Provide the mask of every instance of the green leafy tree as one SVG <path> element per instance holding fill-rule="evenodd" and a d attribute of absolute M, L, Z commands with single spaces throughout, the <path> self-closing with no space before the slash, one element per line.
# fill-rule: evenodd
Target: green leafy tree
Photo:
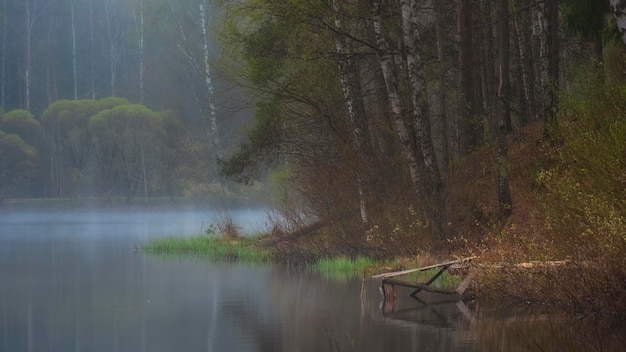
<path fill-rule="evenodd" d="M 44 128 L 49 138 L 51 158 L 50 167 L 53 188 L 55 196 L 66 196 L 84 194 L 89 194 L 88 190 L 93 186 L 92 181 L 93 144 L 89 126 L 89 119 L 101 111 L 121 105 L 130 104 L 127 100 L 120 98 L 107 98 L 100 100 L 60 100 L 53 103 L 44 111 L 42 118 Z"/>
<path fill-rule="evenodd" d="M 45 182 L 47 175 L 44 162 L 46 153 L 45 142 L 45 136 L 42 128 L 40 124 L 29 111 L 17 109 L 4 114 L 0 119 L 0 130 L 7 135 L 15 136 L 19 137 L 20 141 L 29 147 L 34 149 L 37 157 L 33 162 L 27 163 L 28 167 L 27 175 L 23 173 L 24 169 L 20 166 L 18 172 L 23 174 L 22 176 L 28 176 L 18 178 L 19 182 L 12 183 L 10 188 L 15 196 L 39 196 L 43 195 Z M 18 143 L 14 141 L 11 143 Z"/>
<path fill-rule="evenodd" d="M 157 171 L 164 169 L 165 143 L 158 137 L 161 135 L 159 121 L 157 115 L 143 105 L 136 104 L 124 105 L 101 111 L 89 119 L 89 128 L 92 135 L 95 151 L 95 164 L 99 177 L 97 189 L 105 195 L 110 195 L 114 193 L 124 194 L 130 199 L 140 188 L 144 196 L 148 196 L 150 177 L 156 176 Z"/>
<path fill-rule="evenodd" d="M 16 134 L 6 134 L 0 130 L 0 205 L 4 200 L 8 191 L 11 187 L 16 185 L 22 178 L 26 178 L 35 167 L 37 162 L 38 156 L 36 149 L 25 142 Z"/>

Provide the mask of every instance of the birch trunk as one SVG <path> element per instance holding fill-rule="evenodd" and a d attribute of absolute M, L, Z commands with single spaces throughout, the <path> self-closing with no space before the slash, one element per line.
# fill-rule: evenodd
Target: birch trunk
<path fill-rule="evenodd" d="M 390 108 L 390 114 L 404 154 L 407 160 L 410 175 L 415 192 L 419 196 L 423 196 L 422 191 L 420 186 L 422 182 L 416 146 L 410 132 L 410 128 L 405 119 L 402 103 L 398 89 L 398 74 L 394 62 L 390 47 L 386 39 L 381 17 L 381 5 L 379 1 L 375 0 L 373 3 L 374 14 L 373 15 L 373 24 L 378 51 L 377 52 L 385 82 Z"/>
<path fill-rule="evenodd" d="M 419 31 L 417 24 L 417 0 L 401 0 L 401 10 L 403 26 L 403 38 L 406 51 L 406 59 L 411 90 L 412 112 L 412 119 L 414 126 L 415 140 L 423 165 L 423 186 L 426 198 L 425 203 L 429 210 L 430 215 L 436 215 L 442 208 L 441 190 L 442 186 L 431 134 L 431 128 L 427 102 L 424 72 L 424 64 L 421 53 L 421 47 Z"/>
<path fill-rule="evenodd" d="M 115 12 L 117 0 L 109 0 L 105 5 L 105 13 L 107 29 L 107 38 L 109 42 L 109 73 L 110 95 L 114 97 L 116 93 L 117 62 L 119 53 L 118 42 L 118 19 Z"/>
<path fill-rule="evenodd" d="M 139 0 L 139 13 L 138 17 L 133 8 L 133 15 L 135 23 L 137 35 L 137 41 L 139 61 L 138 75 L 139 85 L 139 103 L 143 105 L 145 96 L 144 85 L 144 23 L 144 19 L 143 0 Z"/>
<path fill-rule="evenodd" d="M 94 56 L 94 27 L 93 25 L 94 21 L 93 0 L 89 0 L 89 14 L 90 22 L 89 20 L 90 40 L 90 46 L 89 50 L 90 60 L 90 91 L 92 99 L 96 99 L 95 84 L 95 79 Z"/>
<path fill-rule="evenodd" d="M 520 118 L 520 124 L 525 125 L 529 120 L 529 116 L 534 118 L 534 92 L 532 80 L 532 66 L 530 54 L 530 40 L 527 22 L 526 10 L 518 16 L 513 16 L 514 24 L 514 30 L 516 42 L 516 46 L 519 58 L 519 70 L 521 74 L 521 79 L 522 83 L 521 87 L 522 93 L 522 101 L 520 102 L 523 106 L 522 116 Z M 516 6 L 516 0 L 512 0 L 513 7 L 517 9 L 518 8 L 526 5 L 524 1 Z"/>
<path fill-rule="evenodd" d="M 207 92 L 207 97 L 209 105 L 209 123 L 216 155 L 221 158 L 221 143 L 220 143 L 217 125 L 216 108 L 214 101 L 214 93 L 211 72 L 209 61 L 210 53 L 209 54 L 207 31 L 207 23 L 206 12 L 203 4 L 201 2 L 199 5 L 202 40 L 204 71 L 204 81 Z"/>
<path fill-rule="evenodd" d="M 72 42 L 72 70 L 73 74 L 74 96 L 74 100 L 78 100 L 78 83 L 77 60 L 76 36 L 74 4 L 72 1 L 70 4 L 71 20 Z"/>
<path fill-rule="evenodd" d="M 353 54 L 346 48 L 350 46 L 347 38 L 336 36 L 335 41 L 336 51 L 339 58 L 339 62 L 340 80 L 344 97 L 346 104 L 348 120 L 348 125 L 351 131 L 352 140 L 358 160 L 358 164 L 355 169 L 355 177 L 358 190 L 361 220 L 364 225 L 368 223 L 367 197 L 364 191 L 364 170 L 367 166 L 368 155 L 372 153 L 367 151 L 369 143 L 365 137 L 368 135 L 365 119 L 365 109 L 362 101 L 359 96 L 362 94 L 358 75 L 358 66 Z M 338 0 L 333 0 L 333 6 L 335 13 L 335 28 L 338 33 L 346 32 L 351 33 L 350 29 L 344 28 L 345 27 L 340 17 L 341 12 L 341 8 Z"/>
<path fill-rule="evenodd" d="M 26 14 L 25 42 L 24 68 L 25 92 L 25 104 L 24 106 L 26 110 L 30 111 L 31 86 L 31 46 L 32 24 L 30 0 L 25 0 Z"/>
<path fill-rule="evenodd" d="M 0 103 L 2 107 L 6 107 L 6 54 L 7 44 L 7 22 L 8 18 L 7 13 L 7 0 L 3 0 L 3 10 L 2 43 L 2 47 L 1 68 L 0 66 L 1 72 Z"/>
<path fill-rule="evenodd" d="M 540 47 L 539 58 L 539 77 L 541 102 L 540 111 L 541 117 L 544 121 L 551 122 L 554 116 L 554 109 L 556 106 L 556 90 L 558 86 L 559 76 L 558 70 L 559 66 L 558 17 L 558 3 L 551 1 L 537 4 L 535 10 L 535 31 L 539 38 Z"/>

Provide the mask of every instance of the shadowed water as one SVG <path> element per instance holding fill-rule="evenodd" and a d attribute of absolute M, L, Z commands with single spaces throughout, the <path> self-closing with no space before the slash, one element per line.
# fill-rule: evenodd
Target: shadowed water
<path fill-rule="evenodd" d="M 456 302 L 436 303 L 427 295 L 422 303 L 401 296 L 392 312 L 382 313 L 377 281 L 357 278 L 341 281 L 326 279 L 319 275 L 268 265 L 236 263 L 219 263 L 199 258 L 165 258 L 136 251 L 135 247 L 153 237 L 197 235 L 220 216 L 210 211 L 164 212 L 109 212 L 81 212 L 0 213 L 0 351 L 349 351 L 473 351 L 492 344 L 511 343 L 510 339 L 498 333 L 485 341 L 473 326 L 477 326 L 474 306 Z M 254 210 L 230 211 L 230 216 L 248 232 L 261 231 L 265 226 L 265 212 Z M 484 320 L 488 331 L 501 331 L 502 325 L 496 322 L 494 329 Z"/>

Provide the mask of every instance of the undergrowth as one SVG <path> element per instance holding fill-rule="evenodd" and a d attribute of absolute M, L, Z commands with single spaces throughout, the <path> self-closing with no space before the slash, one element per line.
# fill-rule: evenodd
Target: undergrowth
<path fill-rule="evenodd" d="M 533 170 L 532 178 L 522 180 L 526 185 L 524 194 L 513 194 L 523 197 L 532 197 L 527 209 L 515 209 L 518 213 L 499 229 L 491 232 L 483 238 L 482 261 L 530 261 L 569 260 L 572 264 L 566 268 L 556 267 L 543 270 L 485 270 L 480 279 L 484 295 L 492 298 L 556 306 L 584 313 L 626 316 L 626 257 L 626 151 L 626 84 L 610 77 L 603 80 L 591 75 L 580 78 L 568 91 L 561 94 L 557 124 L 551 129 L 549 137 L 537 144 L 533 163 L 540 166 Z"/>

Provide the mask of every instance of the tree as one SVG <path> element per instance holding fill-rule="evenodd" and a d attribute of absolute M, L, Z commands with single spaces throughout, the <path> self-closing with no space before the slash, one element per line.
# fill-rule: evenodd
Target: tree
<path fill-rule="evenodd" d="M 110 195 L 117 191 L 121 194 L 125 194 L 128 199 L 134 196 L 136 191 L 141 189 L 146 198 L 149 194 L 149 177 L 155 176 L 156 172 L 163 169 L 165 151 L 163 143 L 159 137 L 159 131 L 160 126 L 156 114 L 142 105 L 136 104 L 126 104 L 103 110 L 89 119 L 89 129 L 93 137 L 93 141 L 96 154 L 95 163 L 100 175 L 98 189 L 106 195 Z"/>
<path fill-rule="evenodd" d="M 497 6 L 496 41 L 498 50 L 497 61 L 497 99 L 496 114 L 498 127 L 496 132 L 497 138 L 497 151 L 496 156 L 497 178 L 497 188 L 499 211 L 501 217 L 506 218 L 512 214 L 512 200 L 509 186 L 506 135 L 508 131 L 506 121 L 510 121 L 510 73 L 509 66 L 510 60 L 509 15 L 508 0 L 497 0 Z"/>
<path fill-rule="evenodd" d="M 34 147 L 27 144 L 17 134 L 6 134 L 0 130 L 0 206 L 4 200 L 10 187 L 15 185 L 19 180 L 28 176 L 29 171 L 33 169 L 37 161 L 37 152 Z"/>
<path fill-rule="evenodd" d="M 92 177 L 93 173 L 94 152 L 91 133 L 89 129 L 89 122 L 90 118 L 103 110 L 110 109 L 116 106 L 130 104 L 127 100 L 120 98 L 108 98 L 97 101 L 89 99 L 81 100 L 60 100 L 50 105 L 44 112 L 42 118 L 44 129 L 48 135 L 50 155 L 50 170 L 52 189 L 56 196 L 64 196 L 88 194 L 93 185 Z"/>

